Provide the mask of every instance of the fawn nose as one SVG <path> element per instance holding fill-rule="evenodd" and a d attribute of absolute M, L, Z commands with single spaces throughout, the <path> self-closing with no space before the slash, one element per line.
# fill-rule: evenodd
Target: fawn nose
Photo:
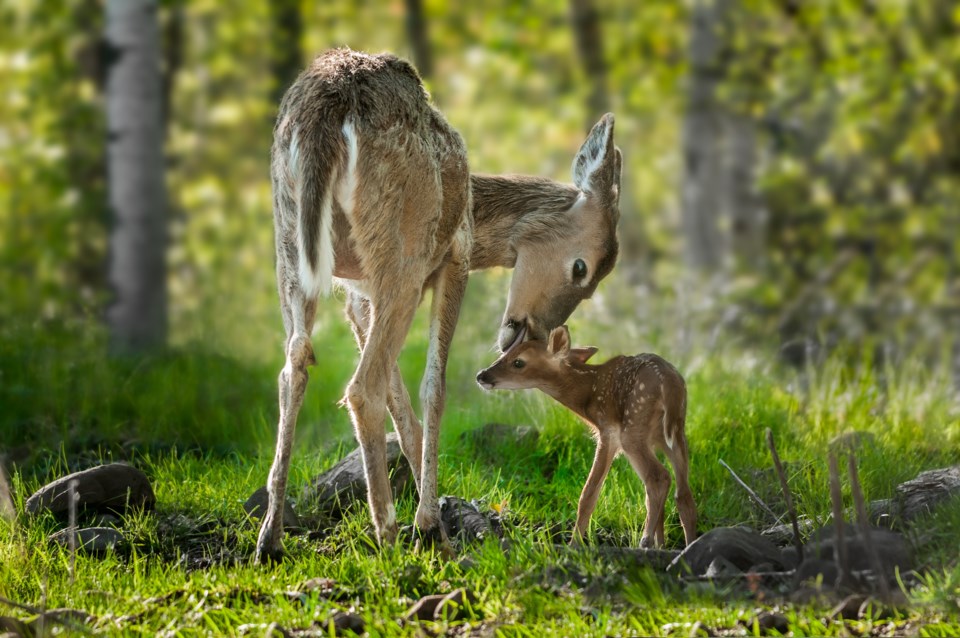
<path fill-rule="evenodd" d="M 492 378 L 488 370 L 483 370 L 478 373 L 476 378 L 478 383 L 481 387 L 485 389 L 489 389 L 493 387 L 494 383 Z"/>

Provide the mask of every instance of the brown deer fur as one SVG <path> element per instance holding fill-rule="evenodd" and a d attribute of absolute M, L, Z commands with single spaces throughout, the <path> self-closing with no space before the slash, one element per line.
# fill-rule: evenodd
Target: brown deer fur
<path fill-rule="evenodd" d="M 590 365 L 586 362 L 596 352 L 596 348 L 571 348 L 568 329 L 562 326 L 553 330 L 546 341 L 529 341 L 515 344 L 491 366 L 477 374 L 478 383 L 485 389 L 540 389 L 581 417 L 593 430 L 597 443 L 595 459 L 579 501 L 576 523 L 572 542 L 577 543 L 586 535 L 590 517 L 596 505 L 600 489 L 613 460 L 622 450 L 645 485 L 646 495 L 646 517 L 641 547 L 660 546 L 664 543 L 664 507 L 670 480 L 669 472 L 656 458 L 655 451 L 663 451 L 673 467 L 677 482 L 676 499 L 686 544 L 696 538 L 696 507 L 688 481 L 689 458 L 685 433 L 686 389 L 683 378 L 672 365 L 657 355 L 618 356 L 600 365 Z"/>
<path fill-rule="evenodd" d="M 445 367 L 469 271 L 498 265 L 516 268 L 498 340 L 503 349 L 519 335 L 541 339 L 564 320 L 612 268 L 617 254 L 616 227 L 621 158 L 613 143 L 613 115 L 606 115 L 593 129 L 574 161 L 574 186 L 522 176 L 470 176 L 463 141 L 431 104 L 414 68 L 390 54 L 371 55 L 340 49 L 321 54 L 300 76 L 283 98 L 274 133 L 272 166 L 278 290 L 286 335 L 286 363 L 279 377 L 280 420 L 276 453 L 268 483 L 270 502 L 258 539 L 257 554 L 260 559 L 277 556 L 281 547 L 281 515 L 296 421 L 307 381 L 307 367 L 316 362 L 310 337 L 319 295 L 329 290 L 334 281 L 347 289 L 346 311 L 362 355 L 344 396 L 362 451 L 373 523 L 380 542 L 393 542 L 397 528 L 385 457 L 384 418 L 389 411 L 421 495 L 415 523 L 423 534 L 438 534 L 437 467 L 439 426 L 445 399 Z M 416 310 L 427 288 L 433 289 L 427 363 L 420 394 L 424 415 L 422 428 L 395 364 Z M 587 276 L 572 277 L 571 266 L 578 259 L 586 263 Z"/>

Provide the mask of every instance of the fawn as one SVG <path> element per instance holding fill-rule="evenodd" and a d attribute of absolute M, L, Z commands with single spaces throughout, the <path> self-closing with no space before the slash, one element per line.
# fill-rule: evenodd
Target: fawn
<path fill-rule="evenodd" d="M 645 485 L 646 495 L 646 518 L 640 547 L 661 547 L 664 542 L 664 507 L 671 476 L 655 455 L 656 450 L 664 452 L 674 469 L 677 483 L 676 498 L 686 545 L 696 538 L 696 507 L 688 481 L 689 456 L 685 434 L 686 390 L 684 379 L 672 365 L 657 355 L 618 356 L 600 365 L 587 364 L 597 349 L 593 347 L 571 348 L 569 331 L 565 325 L 550 331 L 546 341 L 518 339 L 494 364 L 477 375 L 478 384 L 485 389 L 539 389 L 573 411 L 592 427 L 597 441 L 595 458 L 578 504 L 576 524 L 571 544 L 578 544 L 585 535 L 604 480 L 615 457 L 622 450 Z"/>
<path fill-rule="evenodd" d="M 391 54 L 370 55 L 339 48 L 320 55 L 287 90 L 279 110 L 271 156 L 278 292 L 286 338 L 286 362 L 278 378 L 280 415 L 275 457 L 268 478 L 269 504 L 257 542 L 257 557 L 266 561 L 282 554 L 282 512 L 297 419 L 307 385 L 308 367 L 317 363 L 311 338 L 319 297 L 336 284 L 346 289 L 346 314 L 362 355 L 343 397 L 362 450 L 369 504 L 377 539 L 384 544 L 396 540 L 398 526 L 387 473 L 384 421 L 389 412 L 421 496 L 414 523 L 423 538 L 442 540 L 437 493 L 439 429 L 446 398 L 446 363 L 470 270 L 494 267 L 514 268 L 503 319 L 496 325 L 501 350 L 523 332 L 541 339 L 564 321 L 614 267 L 619 246 L 616 236 L 622 157 L 613 140 L 614 116 L 608 113 L 594 126 L 572 161 L 572 185 L 532 176 L 479 174 L 469 169 L 464 140 L 431 104 L 416 69 Z M 423 421 L 416 416 L 396 363 L 416 310 L 428 289 L 432 289 L 427 359 L 420 391 Z"/>

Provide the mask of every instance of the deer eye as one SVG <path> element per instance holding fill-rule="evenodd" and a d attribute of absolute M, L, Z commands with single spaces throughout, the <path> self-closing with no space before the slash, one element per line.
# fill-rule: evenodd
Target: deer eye
<path fill-rule="evenodd" d="M 582 259 L 576 259 L 573 265 L 572 272 L 574 280 L 585 278 L 587 272 L 587 267 L 585 263 Z"/>
<path fill-rule="evenodd" d="M 514 368 L 520 369 L 524 367 L 526 362 L 519 358 L 514 360 L 512 364 Z"/>

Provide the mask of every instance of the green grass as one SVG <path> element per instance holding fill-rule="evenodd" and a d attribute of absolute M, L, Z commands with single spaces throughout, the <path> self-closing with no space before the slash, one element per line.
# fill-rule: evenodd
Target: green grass
<path fill-rule="evenodd" d="M 492 351 L 467 330 L 451 363 L 448 408 L 441 440 L 440 491 L 504 508 L 511 548 L 507 553 L 494 540 L 468 551 L 470 565 L 401 545 L 380 550 L 373 544 L 367 509 L 357 506 L 326 535 L 287 537 L 288 560 L 272 568 L 250 565 L 257 528 L 246 520 L 240 504 L 266 480 L 274 441 L 276 359 L 261 366 L 192 350 L 131 363 L 106 360 L 100 337 L 22 329 L 0 339 L 0 452 L 6 452 L 17 509 L 35 488 L 74 467 L 129 456 L 150 475 L 158 497 L 157 513 L 133 516 L 122 522 L 130 545 L 105 558 L 77 557 L 75 583 L 69 581 L 67 552 L 49 547 L 44 538 L 58 527 L 49 516 L 0 526 L 0 595 L 27 605 L 80 608 L 99 617 L 91 632 L 174 635 L 262 635 L 271 621 L 293 630 L 324 622 L 337 610 L 352 610 L 365 618 L 370 635 L 423 635 L 396 622 L 419 596 L 465 587 L 478 596 L 466 620 L 432 628 L 461 635 L 486 631 L 506 636 L 687 634 L 696 620 L 713 629 L 738 627 L 771 603 L 720 588 L 681 588 L 674 579 L 586 554 L 571 554 L 554 549 L 554 532 L 572 528 L 577 497 L 592 460 L 593 444 L 581 423 L 537 393 L 479 393 L 472 373 L 492 358 Z M 860 473 L 867 499 L 890 497 L 895 486 L 922 470 L 956 463 L 960 449 L 960 418 L 949 380 L 936 370 L 909 364 L 879 370 L 832 361 L 803 375 L 717 353 L 679 364 L 688 377 L 692 488 L 698 501 L 700 531 L 741 522 L 761 527 L 766 521 L 718 462 L 723 459 L 749 482 L 771 465 L 762 433 L 772 428 L 802 515 L 821 520 L 828 518 L 826 446 L 830 438 L 847 429 L 870 431 L 875 438 L 859 455 Z M 322 365 L 312 370 L 291 477 L 291 495 L 353 447 L 346 413 L 335 407 L 356 357 L 346 327 L 332 321 L 315 341 Z M 960 569 L 956 540 L 960 535 L 960 506 L 949 506 L 932 515 L 914 540 L 926 580 L 912 592 L 913 606 L 892 622 L 904 632 L 936 636 L 960 633 Z M 596 541 L 636 547 L 641 533 L 643 489 L 627 462 L 618 458 L 605 485 L 590 531 Z M 796 635 L 842 635 L 885 631 L 890 621 L 824 622 L 824 610 L 782 605 Z M 541 437 L 535 446 L 499 445 L 475 449 L 459 435 L 490 421 L 536 425 Z M 401 363 L 412 390 L 425 347 L 421 316 Z M 313 576 L 336 580 L 337 601 L 310 594 L 295 600 L 284 594 Z M 672 499 L 668 501 L 667 544 L 679 547 L 682 535 Z M 408 495 L 397 504 L 400 522 L 412 522 L 416 501 Z M 564 571 L 584 576 L 580 585 L 555 576 Z M 211 566 L 193 570 L 205 551 Z M 2 611 L 25 619 L 31 615 L 15 609 Z"/>

